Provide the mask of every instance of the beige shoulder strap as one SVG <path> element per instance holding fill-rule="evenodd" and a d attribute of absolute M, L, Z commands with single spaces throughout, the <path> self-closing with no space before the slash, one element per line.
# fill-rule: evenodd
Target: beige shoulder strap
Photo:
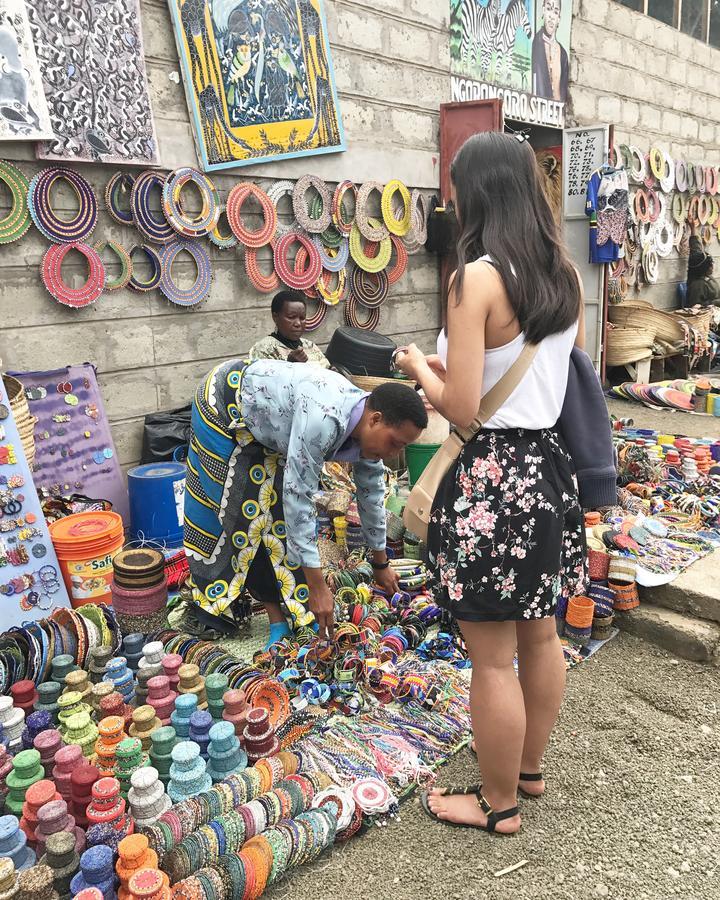
<path fill-rule="evenodd" d="M 483 426 L 502 406 L 520 383 L 525 374 L 528 370 L 538 350 L 538 344 L 525 344 L 519 356 L 510 368 L 492 388 L 482 397 L 477 417 L 467 430 L 457 429 L 465 442 L 473 437 Z"/>

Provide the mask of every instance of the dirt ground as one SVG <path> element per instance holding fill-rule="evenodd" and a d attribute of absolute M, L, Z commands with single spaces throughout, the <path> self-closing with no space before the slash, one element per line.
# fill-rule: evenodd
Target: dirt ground
<path fill-rule="evenodd" d="M 618 419 L 633 419 L 634 427 L 652 429 L 665 433 L 699 438 L 708 437 L 716 438 L 720 437 L 720 418 L 676 410 L 644 407 L 644 405 L 619 399 L 608 399 L 608 406 L 610 413 Z"/>
<path fill-rule="evenodd" d="M 540 801 L 522 801 L 523 828 L 517 836 L 502 839 L 469 829 L 451 828 L 428 820 L 414 796 L 402 803 L 399 819 L 384 828 L 376 828 L 324 854 L 319 861 L 292 874 L 267 892 L 272 900 L 408 900 L 423 898 L 452 900 L 579 900 L 606 897 L 616 900 L 661 900 L 678 895 L 688 900 L 718 900 L 720 890 L 720 669 L 675 659 L 664 651 L 622 633 L 593 657 L 569 673 L 567 698 L 546 759 L 547 795 Z M 439 773 L 438 784 L 468 784 L 477 781 L 478 773 L 466 749 Z M 497 879 L 493 873 L 526 859 L 525 867 Z"/>

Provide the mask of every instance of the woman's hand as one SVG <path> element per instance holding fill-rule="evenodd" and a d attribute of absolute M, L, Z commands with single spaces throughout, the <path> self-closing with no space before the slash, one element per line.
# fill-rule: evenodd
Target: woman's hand
<path fill-rule="evenodd" d="M 400 590 L 398 574 L 391 567 L 374 571 L 374 580 L 379 587 L 390 597 Z"/>
<path fill-rule="evenodd" d="M 319 630 L 318 634 L 321 640 L 331 640 L 333 636 L 334 620 L 334 598 L 326 583 L 321 569 L 304 569 L 309 591 L 308 605 L 318 624 Z"/>
<path fill-rule="evenodd" d="M 288 361 L 293 362 L 298 362 L 303 363 L 308 361 L 308 357 L 306 351 L 301 347 L 290 352 L 287 358 Z"/>
<path fill-rule="evenodd" d="M 406 376 L 417 381 L 419 372 L 426 362 L 425 356 L 415 343 L 396 352 L 395 361 L 396 368 Z"/>

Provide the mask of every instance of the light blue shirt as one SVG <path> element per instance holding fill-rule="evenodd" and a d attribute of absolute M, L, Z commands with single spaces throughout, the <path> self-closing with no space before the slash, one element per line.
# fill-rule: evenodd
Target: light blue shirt
<path fill-rule="evenodd" d="M 316 519 L 313 496 L 318 490 L 322 467 L 325 461 L 347 457 L 345 443 L 361 416 L 361 405 L 368 395 L 338 373 L 313 366 L 269 360 L 260 360 L 249 365 L 244 372 L 240 389 L 242 416 L 245 425 L 257 441 L 284 457 L 283 501 L 289 558 L 292 564 L 319 569 L 320 563 L 315 534 Z M 386 545 L 386 524 L 384 502 L 385 483 L 383 462 L 358 458 L 353 459 L 353 471 L 357 492 L 357 502 L 365 542 L 371 550 L 384 550 Z"/>

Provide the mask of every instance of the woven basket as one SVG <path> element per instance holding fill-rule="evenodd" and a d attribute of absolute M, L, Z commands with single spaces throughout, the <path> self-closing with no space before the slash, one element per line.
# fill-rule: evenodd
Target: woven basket
<path fill-rule="evenodd" d="M 3 375 L 3 381 L 7 392 L 10 405 L 28 465 L 32 467 L 35 457 L 35 450 L 34 429 L 38 419 L 30 414 L 27 398 L 23 386 L 20 381 L 10 375 Z"/>
<path fill-rule="evenodd" d="M 684 337 L 683 330 L 675 317 L 668 313 L 656 309 L 648 304 L 637 302 L 625 302 L 608 307 L 608 317 L 612 323 L 632 328 L 645 329 L 652 332 L 653 338 L 671 342 L 682 341 Z"/>
<path fill-rule="evenodd" d="M 402 379 L 391 377 L 382 377 L 370 376 L 352 375 L 352 382 L 359 388 L 364 391 L 371 393 L 377 387 L 386 383 L 396 383 L 399 381 L 403 383 L 409 383 L 406 379 Z"/>
<path fill-rule="evenodd" d="M 633 328 L 616 326 L 608 329 L 607 336 L 606 361 L 608 365 L 615 366 L 638 361 L 652 356 L 652 345 L 654 341 L 654 335 L 651 330 L 643 327 Z"/>

